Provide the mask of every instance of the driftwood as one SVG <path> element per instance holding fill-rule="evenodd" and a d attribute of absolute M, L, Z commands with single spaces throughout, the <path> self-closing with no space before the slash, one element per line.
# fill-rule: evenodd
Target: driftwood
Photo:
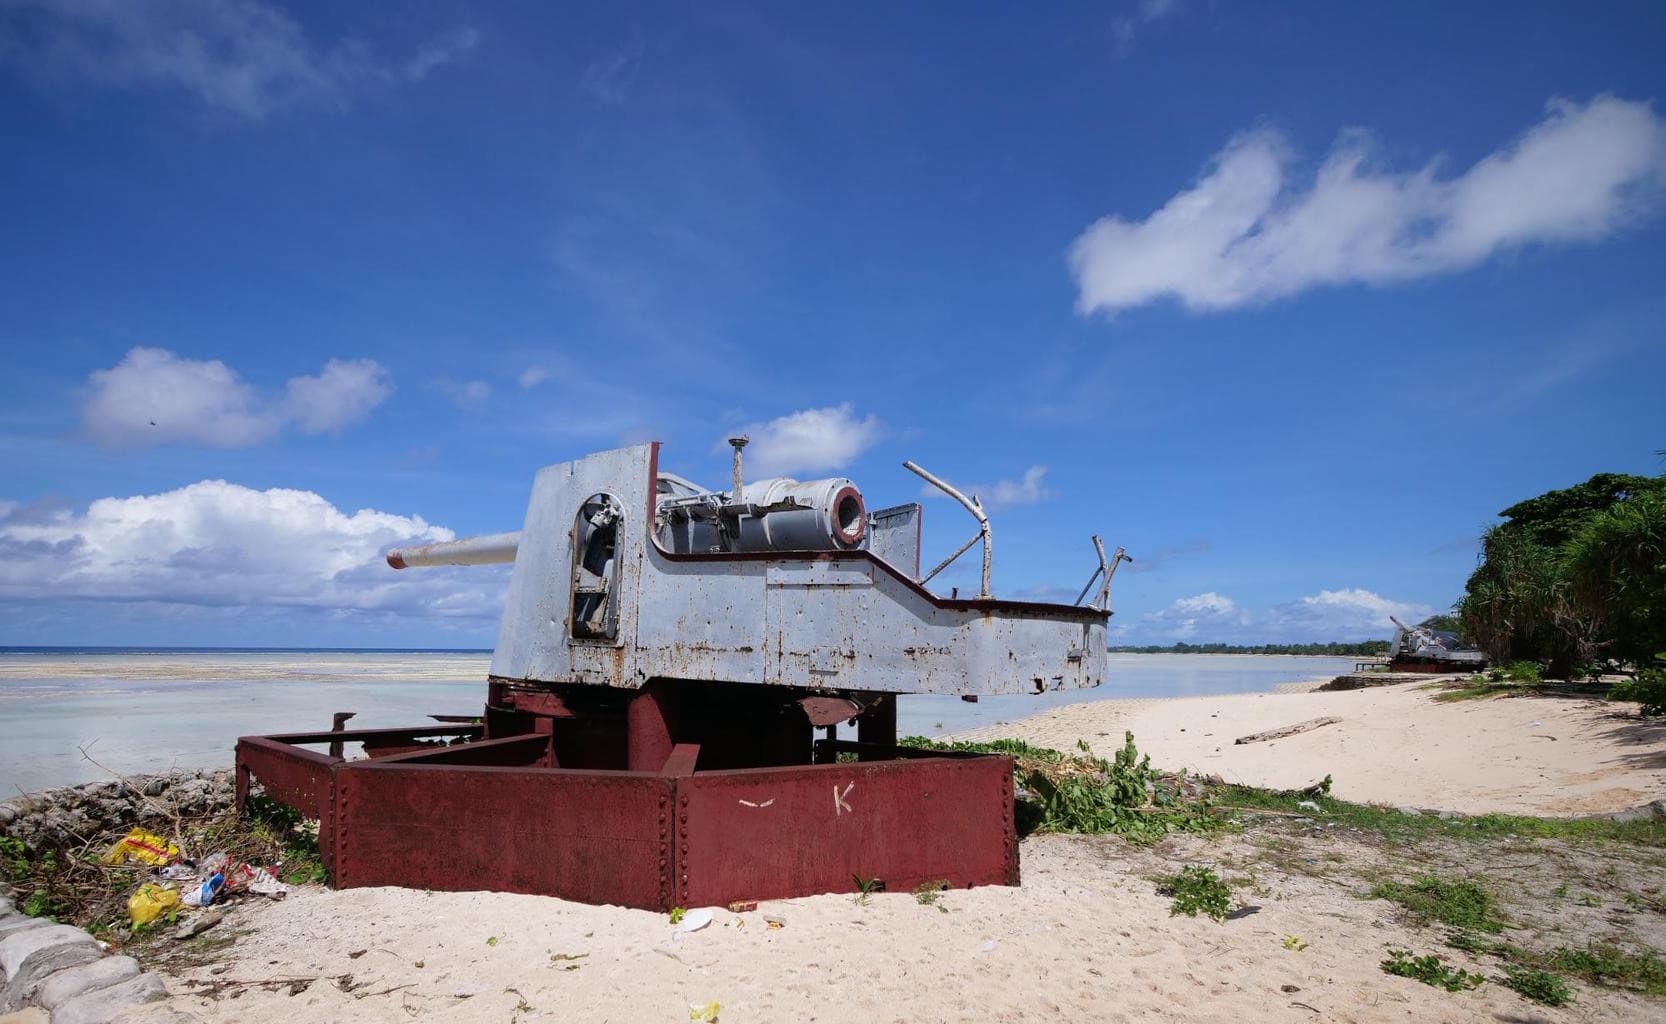
<path fill-rule="evenodd" d="M 1235 740 L 1235 744 L 1245 744 L 1278 739 L 1297 734 L 1340 722 L 1341 718 L 1333 716 L 1326 716 L 1312 719 L 1289 726 L 1241 737 Z"/>

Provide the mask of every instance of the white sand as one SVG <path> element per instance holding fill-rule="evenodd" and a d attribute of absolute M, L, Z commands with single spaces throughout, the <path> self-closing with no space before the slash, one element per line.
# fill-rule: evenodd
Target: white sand
<path fill-rule="evenodd" d="M 1285 789 L 1305 786 L 1331 774 L 1334 795 L 1355 801 L 1472 813 L 1500 812 L 1548 816 L 1575 816 L 1628 810 L 1666 796 L 1666 723 L 1638 721 L 1634 706 L 1577 698 L 1505 697 L 1441 704 L 1421 681 L 1353 691 L 1232 695 L 1152 700 L 1105 701 L 1067 706 L 1011 723 L 962 734 L 960 740 L 1007 736 L 1068 751 L 1081 739 L 1108 758 L 1131 729 L 1138 747 L 1160 768 L 1218 775 L 1228 781 Z M 1341 717 L 1342 722 L 1283 739 L 1236 746 L 1236 738 L 1325 716 Z"/>
<path fill-rule="evenodd" d="M 663 915 L 507 894 L 429 894 L 385 888 L 301 893 L 283 903 L 249 906 L 238 914 L 253 929 L 228 952 L 224 980 L 321 976 L 301 995 L 248 989 L 237 999 L 192 996 L 181 978 L 171 978 L 172 1008 L 209 1021 L 489 1021 L 538 1020 L 687 1022 L 690 1006 L 718 1001 L 723 1022 L 1158 1020 L 1181 1022 L 1367 1021 L 1638 1020 L 1651 1004 L 1630 998 L 1595 1000 L 1540 1014 L 1498 984 L 1455 995 L 1379 971 L 1389 946 L 1428 947 L 1428 939 L 1392 922 L 1392 908 L 1322 879 L 1282 878 L 1254 915 L 1223 923 L 1175 916 L 1145 876 L 1156 862 L 1114 839 L 1047 836 L 1024 842 L 1023 887 L 950 892 L 940 901 L 947 913 L 902 894 L 878 894 L 864 907 L 842 894 L 768 903 L 757 913 L 734 915 L 718 909 L 712 926 L 678 940 Z M 1184 840 L 1198 859 L 1218 857 L 1240 840 Z M 785 917 L 785 929 L 766 930 L 764 912 Z M 1286 934 L 1309 943 L 1303 952 L 1284 948 Z M 332 978 L 350 972 L 353 992 L 344 992 Z M 216 978 L 200 968 L 188 977 Z"/>

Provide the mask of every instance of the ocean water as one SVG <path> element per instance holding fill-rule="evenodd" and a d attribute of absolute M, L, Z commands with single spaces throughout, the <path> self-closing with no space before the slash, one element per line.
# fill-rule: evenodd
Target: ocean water
<path fill-rule="evenodd" d="M 46 788 L 172 768 L 229 767 L 238 735 L 327 729 L 334 711 L 356 711 L 351 729 L 428 724 L 430 714 L 477 714 L 483 703 L 489 652 L 118 649 L 32 649 L 0 648 L 0 799 Z M 1108 682 L 1095 689 L 988 698 L 972 704 L 953 697 L 904 696 L 899 706 L 899 733 L 935 736 L 1023 717 L 1062 704 L 1095 699 L 1168 697 L 1272 690 L 1285 683 L 1340 674 L 1352 668 L 1353 658 L 1110 654 Z"/>

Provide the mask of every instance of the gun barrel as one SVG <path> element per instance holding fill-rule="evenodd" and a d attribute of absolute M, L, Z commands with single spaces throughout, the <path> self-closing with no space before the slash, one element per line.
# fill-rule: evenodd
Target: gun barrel
<path fill-rule="evenodd" d="M 431 544 L 409 549 L 390 549 L 386 556 L 387 564 L 395 569 L 449 565 L 474 565 L 512 563 L 516 558 L 520 533 L 517 531 L 481 536 Z"/>

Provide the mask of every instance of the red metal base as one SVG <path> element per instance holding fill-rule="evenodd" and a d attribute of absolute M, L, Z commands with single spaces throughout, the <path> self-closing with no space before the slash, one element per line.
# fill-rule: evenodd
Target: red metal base
<path fill-rule="evenodd" d="M 775 711 L 793 692 L 700 694 L 700 700 L 678 700 L 691 686 L 659 681 L 627 698 L 569 691 L 514 695 L 495 682 L 484 725 L 456 724 L 404 730 L 356 730 L 241 738 L 236 753 L 239 807 L 256 778 L 269 797 L 320 823 L 320 848 L 335 887 L 393 885 L 450 891 L 489 890 L 531 893 L 656 910 L 852 890 L 877 878 L 895 892 L 937 880 L 959 887 L 1019 883 L 1011 758 L 937 754 L 894 747 L 894 699 L 866 711 L 858 723 L 864 742 L 809 742 L 809 719 Z M 693 710 L 724 706 L 724 701 L 756 704 L 745 724 Z M 350 761 L 303 747 L 363 743 L 370 758 Z M 745 743 L 737 724 L 752 726 Z"/>

